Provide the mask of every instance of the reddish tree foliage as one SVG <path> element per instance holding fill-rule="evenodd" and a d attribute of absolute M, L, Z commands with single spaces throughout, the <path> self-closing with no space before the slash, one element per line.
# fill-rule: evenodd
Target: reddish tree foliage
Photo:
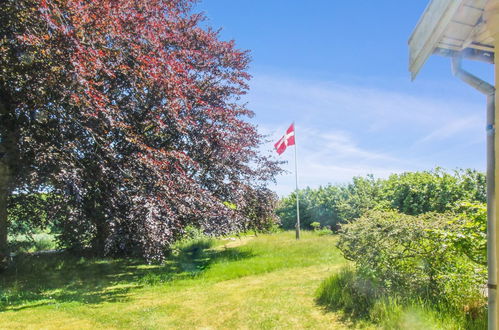
<path fill-rule="evenodd" d="M 71 248 L 91 246 L 100 253 L 139 254 L 149 259 L 160 259 L 165 248 L 190 224 L 201 226 L 207 233 L 220 234 L 244 227 L 254 218 L 248 216 L 248 208 L 257 196 L 271 196 L 262 188 L 279 170 L 278 164 L 259 154 L 257 149 L 262 140 L 255 127 L 244 120 L 254 114 L 238 101 L 248 88 L 248 53 L 236 49 L 233 42 L 220 41 L 216 31 L 201 28 L 202 14 L 191 14 L 192 0 L 39 0 L 7 0 L 0 10 L 0 63 L 1 147 L 5 156 L 0 160 L 0 172 L 7 194 L 13 192 L 49 190 L 58 201 L 50 207 L 53 214 L 64 215 L 61 240 Z M 271 214 L 260 210 L 258 214 Z"/>

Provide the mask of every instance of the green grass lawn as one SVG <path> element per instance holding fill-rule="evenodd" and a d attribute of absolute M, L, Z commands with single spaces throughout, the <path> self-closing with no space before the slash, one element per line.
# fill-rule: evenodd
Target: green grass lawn
<path fill-rule="evenodd" d="M 306 231 L 300 241 L 295 241 L 293 231 L 233 240 L 203 241 L 183 245 L 178 253 L 172 255 L 164 265 L 149 265 L 133 260 L 111 260 L 78 258 L 53 254 L 19 258 L 7 274 L 0 275 L 0 328 L 66 329 L 89 328 L 136 328 L 145 329 L 168 328 L 279 328 L 283 329 L 294 328 L 333 329 L 348 328 L 351 324 L 341 321 L 335 313 L 328 312 L 315 302 L 315 293 L 322 281 L 341 268 L 346 263 L 335 246 L 336 237 L 330 235 L 320 236 Z"/>

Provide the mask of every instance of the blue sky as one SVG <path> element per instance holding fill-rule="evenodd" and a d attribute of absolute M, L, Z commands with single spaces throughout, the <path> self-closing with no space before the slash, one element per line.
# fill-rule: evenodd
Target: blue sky
<path fill-rule="evenodd" d="M 251 120 L 258 125 L 261 132 L 269 135 L 270 142 L 263 147 L 267 153 L 294 119 L 296 125 L 299 177 L 300 187 L 350 182 L 353 176 L 371 174 L 381 178 L 396 172 L 430 169 L 439 166 L 449 169 L 470 168 L 485 170 L 485 97 L 451 75 L 449 58 L 432 56 L 415 81 L 411 82 L 407 68 L 408 58 L 407 40 L 427 4 L 427 0 L 328 1 L 324 0 L 299 1 L 295 0 L 205 0 L 196 6 L 196 11 L 204 11 L 211 26 L 222 29 L 221 38 L 225 40 L 235 39 L 238 48 L 250 50 L 252 58 L 250 90 L 245 100 L 257 116 Z M 294 153 L 289 150 L 279 157 L 290 162 L 283 167 L 290 172 L 279 177 L 276 185 L 270 185 L 280 196 L 286 195 L 294 189 Z M 466 62 L 466 68 L 487 80 L 492 81 L 492 65 Z"/>

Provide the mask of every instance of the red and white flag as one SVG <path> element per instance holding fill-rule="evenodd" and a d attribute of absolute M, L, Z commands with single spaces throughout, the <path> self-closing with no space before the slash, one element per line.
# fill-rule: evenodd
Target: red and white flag
<path fill-rule="evenodd" d="M 295 145 L 295 138 L 294 123 L 290 125 L 291 126 L 287 129 L 286 133 L 274 146 L 278 154 L 281 155 L 286 149 L 289 146 Z"/>

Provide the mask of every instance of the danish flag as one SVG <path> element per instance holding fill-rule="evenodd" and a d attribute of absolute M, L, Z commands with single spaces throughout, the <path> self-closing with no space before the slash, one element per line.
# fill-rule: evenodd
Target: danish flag
<path fill-rule="evenodd" d="M 286 149 L 289 146 L 295 145 L 295 138 L 294 123 L 290 125 L 291 126 L 287 129 L 286 133 L 274 146 L 278 154 L 281 155 Z"/>

